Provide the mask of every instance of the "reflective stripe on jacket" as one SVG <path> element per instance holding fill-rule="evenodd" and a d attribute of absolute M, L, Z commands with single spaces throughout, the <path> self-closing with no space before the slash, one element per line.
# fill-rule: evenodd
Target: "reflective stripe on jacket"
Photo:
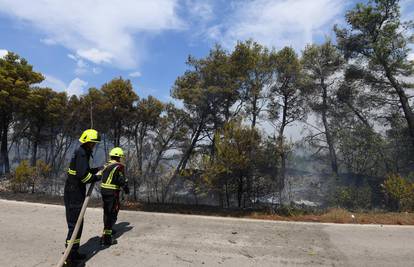
<path fill-rule="evenodd" d="M 112 160 L 108 162 L 108 166 L 103 170 L 101 188 L 106 189 L 115 190 L 119 190 L 121 186 L 122 187 L 126 185 L 127 185 L 128 181 L 125 177 L 124 172 L 124 165 L 119 162 Z"/>
<path fill-rule="evenodd" d="M 75 150 L 73 154 L 69 165 L 68 174 L 68 182 L 74 184 L 84 184 L 89 183 L 95 180 L 96 178 L 94 174 L 93 175 L 90 168 L 89 161 L 91 156 L 91 152 L 87 151 L 82 145 L 79 148 Z"/>

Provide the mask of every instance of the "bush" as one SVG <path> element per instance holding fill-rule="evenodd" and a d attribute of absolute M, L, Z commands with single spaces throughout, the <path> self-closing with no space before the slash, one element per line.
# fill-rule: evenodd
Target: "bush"
<path fill-rule="evenodd" d="M 39 159 L 36 163 L 36 166 L 32 167 L 27 160 L 22 160 L 11 175 L 10 183 L 10 187 L 13 192 L 26 192 L 30 189 L 33 194 L 35 191 L 35 186 L 37 185 L 44 179 L 49 175 L 51 167 L 43 161 Z"/>
<path fill-rule="evenodd" d="M 399 175 L 393 174 L 388 177 L 384 182 L 382 186 L 387 197 L 387 203 L 390 208 L 394 210 L 403 211 L 414 211 L 414 184 L 408 181 Z"/>
<path fill-rule="evenodd" d="M 349 187 L 339 187 L 335 192 L 333 200 L 333 204 L 338 207 L 345 208 L 350 210 L 367 209 L 371 208 L 371 198 L 372 194 L 370 186 L 366 186 L 360 187 L 351 186 Z"/>
<path fill-rule="evenodd" d="M 14 192 L 26 192 L 27 190 L 27 186 L 29 183 L 31 178 L 34 174 L 34 168 L 30 166 L 29 162 L 26 160 L 24 160 L 20 162 L 20 163 L 16 168 L 14 172 L 12 173 L 10 183 L 11 190 Z"/>

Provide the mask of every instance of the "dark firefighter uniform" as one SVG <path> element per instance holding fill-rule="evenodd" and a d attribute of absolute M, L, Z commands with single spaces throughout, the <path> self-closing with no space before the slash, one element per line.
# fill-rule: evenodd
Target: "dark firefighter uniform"
<path fill-rule="evenodd" d="M 104 227 L 102 239 L 102 244 L 107 245 L 111 245 L 113 241 L 112 239 L 113 231 L 113 227 L 117 220 L 118 213 L 120 208 L 120 189 L 122 188 L 126 194 L 129 194 L 128 180 L 125 176 L 124 165 L 119 161 L 123 156 L 123 152 L 121 148 L 117 147 L 112 149 L 110 153 L 111 160 L 107 163 L 102 173 L 101 191 L 103 203 L 104 216 L 103 217 Z"/>
<path fill-rule="evenodd" d="M 101 178 L 95 175 L 99 170 L 99 168 L 90 169 L 89 162 L 91 156 L 93 147 L 94 145 L 89 143 L 98 143 L 100 140 L 98 132 L 92 129 L 84 131 L 79 141 L 83 144 L 73 153 L 69 166 L 68 174 L 64 190 L 64 201 L 66 212 L 66 219 L 68 227 L 68 231 L 65 245 L 67 246 L 69 243 L 84 201 L 86 192 L 86 184 L 97 181 Z M 72 249 L 68 259 L 69 261 L 83 258 L 86 256 L 78 253 L 78 252 L 83 225 L 83 220 L 75 240 L 74 241 Z"/>

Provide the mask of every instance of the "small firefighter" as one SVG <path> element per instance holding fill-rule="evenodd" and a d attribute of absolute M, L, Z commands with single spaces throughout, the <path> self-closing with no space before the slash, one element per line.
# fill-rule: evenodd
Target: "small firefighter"
<path fill-rule="evenodd" d="M 79 148 L 74 151 L 69 165 L 68 174 L 65 184 L 64 191 L 64 201 L 66 213 L 66 219 L 68 227 L 68 231 L 65 246 L 69 244 L 73 232 L 85 198 L 86 192 L 86 184 L 89 183 L 100 180 L 100 177 L 95 174 L 102 168 L 90 168 L 89 161 L 92 155 L 93 149 L 96 144 L 100 142 L 100 137 L 98 132 L 92 128 L 84 131 L 79 139 L 81 144 Z M 86 255 L 78 252 L 83 225 L 83 220 L 76 238 L 73 243 L 73 246 L 65 263 L 65 266 L 69 266 L 76 261 L 85 259 Z"/>
<path fill-rule="evenodd" d="M 112 229 L 117 220 L 117 216 L 120 208 L 120 188 L 124 190 L 125 194 L 129 194 L 128 180 L 125 176 L 124 167 L 120 160 L 124 157 L 123 149 L 116 147 L 109 152 L 110 159 L 102 171 L 101 193 L 102 195 L 104 215 L 103 214 L 104 229 L 100 244 L 108 246 L 114 244 L 112 237 L 115 233 L 113 229 Z"/>

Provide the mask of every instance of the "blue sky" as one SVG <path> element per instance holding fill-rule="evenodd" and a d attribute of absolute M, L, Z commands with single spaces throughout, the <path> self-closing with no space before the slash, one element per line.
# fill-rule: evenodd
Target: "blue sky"
<path fill-rule="evenodd" d="M 299 52 L 307 43 L 314 42 L 319 43 L 326 37 L 332 36 L 332 26 L 336 23 L 343 23 L 344 12 L 354 5 L 356 1 L 334 0 L 260 0 L 244 1 L 208 0 L 204 1 L 186 0 L 126 0 L 122 1 L 106 0 L 40 0 L 36 1 L 14 0 L 0 0 L 0 54 L 12 50 L 27 59 L 39 71 L 45 75 L 46 79 L 42 85 L 61 91 L 65 90 L 70 94 L 81 94 L 86 92 L 89 87 L 98 87 L 115 77 L 121 76 L 131 80 L 137 93 L 141 98 L 151 94 L 165 101 L 169 100 L 169 93 L 176 77 L 186 70 L 185 61 L 189 54 L 199 57 L 205 56 L 214 43 L 219 43 L 230 51 L 237 40 L 252 38 L 267 46 L 280 48 L 286 45 L 292 46 Z M 402 4 L 404 18 L 414 18 L 414 0 L 403 0 Z"/>

